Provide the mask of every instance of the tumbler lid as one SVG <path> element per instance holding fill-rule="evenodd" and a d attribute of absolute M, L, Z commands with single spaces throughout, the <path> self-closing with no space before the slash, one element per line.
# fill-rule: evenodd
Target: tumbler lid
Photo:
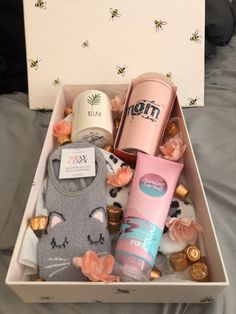
<path fill-rule="evenodd" d="M 133 83 L 133 87 L 134 86 L 139 83 L 145 81 L 156 81 L 161 83 L 172 89 L 175 93 L 177 91 L 177 87 L 174 84 L 169 78 L 162 74 L 155 72 L 148 72 L 140 75 L 134 79 Z"/>

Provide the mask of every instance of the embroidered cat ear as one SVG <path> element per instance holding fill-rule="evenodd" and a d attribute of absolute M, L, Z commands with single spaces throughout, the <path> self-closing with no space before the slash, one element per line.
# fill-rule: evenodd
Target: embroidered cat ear
<path fill-rule="evenodd" d="M 90 218 L 94 218 L 98 220 L 102 223 L 104 223 L 106 220 L 106 213 L 104 208 L 102 207 L 98 207 L 94 209 L 93 209 L 91 213 L 89 215 Z"/>
<path fill-rule="evenodd" d="M 49 225 L 52 229 L 53 228 L 57 225 L 65 221 L 65 219 L 62 214 L 61 214 L 57 212 L 53 212 L 50 214 L 49 221 Z"/>

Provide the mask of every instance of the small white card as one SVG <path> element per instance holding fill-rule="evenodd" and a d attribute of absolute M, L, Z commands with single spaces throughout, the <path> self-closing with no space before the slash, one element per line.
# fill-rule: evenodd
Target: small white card
<path fill-rule="evenodd" d="M 90 177 L 95 176 L 96 173 L 95 168 L 95 152 L 94 147 L 91 147 L 87 148 L 82 148 L 62 149 L 61 160 L 60 168 L 59 179 L 73 178 L 86 177 Z"/>

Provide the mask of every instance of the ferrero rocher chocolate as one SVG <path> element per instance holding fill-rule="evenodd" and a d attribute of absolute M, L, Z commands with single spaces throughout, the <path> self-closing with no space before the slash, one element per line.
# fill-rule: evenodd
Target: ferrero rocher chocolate
<path fill-rule="evenodd" d="M 37 216 L 30 219 L 30 225 L 32 229 L 32 230 L 36 231 L 34 230 L 42 230 L 46 229 L 48 221 L 48 217 L 46 216 L 40 215 L 42 216 Z"/>
<path fill-rule="evenodd" d="M 161 273 L 160 270 L 156 269 L 158 268 L 153 268 L 150 273 L 150 281 L 156 280 L 157 279 L 161 277 Z"/>
<path fill-rule="evenodd" d="M 30 281 L 45 281 L 41 278 L 40 278 L 38 274 L 31 274 L 30 277 Z"/>
<path fill-rule="evenodd" d="M 185 200 L 188 195 L 190 191 L 184 184 L 179 184 L 176 189 L 175 192 L 175 196 L 181 199 L 181 200 Z"/>
<path fill-rule="evenodd" d="M 114 206 L 109 206 L 107 207 L 108 221 L 113 222 L 119 222 L 122 216 L 122 209 Z"/>
<path fill-rule="evenodd" d="M 205 263 L 201 262 L 197 262 L 192 265 L 190 270 L 190 274 L 193 280 L 198 281 L 208 281 L 209 279 L 209 272 L 208 267 Z"/>
<path fill-rule="evenodd" d="M 120 230 L 121 225 L 122 221 L 117 222 L 109 221 L 108 222 L 108 228 L 110 233 L 113 234 L 118 233 Z"/>
<path fill-rule="evenodd" d="M 107 151 L 112 153 L 113 151 L 113 147 L 108 145 L 106 145 L 103 149 Z"/>
<path fill-rule="evenodd" d="M 64 112 L 66 116 L 72 113 L 72 108 L 70 107 L 66 107 L 64 111 Z"/>
<path fill-rule="evenodd" d="M 201 257 L 201 253 L 199 249 L 195 246 L 188 246 L 185 250 L 185 252 L 189 261 L 192 263 L 199 261 Z"/>
<path fill-rule="evenodd" d="M 175 124 L 177 123 L 171 122 L 167 125 L 165 132 L 165 134 L 171 136 L 175 136 L 179 131 L 178 126 Z"/>
<path fill-rule="evenodd" d="M 177 253 L 171 254 L 169 259 L 172 266 L 176 272 L 180 272 L 186 269 L 188 265 L 187 261 L 187 257 L 185 253 L 179 252 L 181 253 Z"/>
<path fill-rule="evenodd" d="M 114 124 L 115 129 L 118 129 L 120 124 L 120 119 L 115 119 Z"/>
<path fill-rule="evenodd" d="M 59 135 L 57 140 L 58 140 L 59 145 L 63 146 L 64 145 L 71 143 L 71 140 L 69 136 L 67 135 Z"/>

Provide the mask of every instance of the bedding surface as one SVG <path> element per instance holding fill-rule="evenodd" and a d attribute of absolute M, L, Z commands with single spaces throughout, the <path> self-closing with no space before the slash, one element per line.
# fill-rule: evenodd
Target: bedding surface
<path fill-rule="evenodd" d="M 21 218 L 30 188 L 50 116 L 50 113 L 28 111 L 27 95 L 20 93 L 0 96 L 1 113 L 0 118 L 1 127 L 0 138 L 0 167 L 1 171 L 0 196 L 1 201 L 0 242 L 0 313 L 9 314 L 21 313 L 28 314 L 45 314 L 49 313 L 66 314 L 78 313 L 83 314 L 108 314 L 113 313 L 132 314 L 152 314 L 156 313 L 175 314 L 180 313 L 225 314 L 234 314 L 236 310 L 236 283 L 235 268 L 236 252 L 235 247 L 236 237 L 235 233 L 236 219 L 236 138 L 236 36 L 234 36 L 228 46 L 218 48 L 217 57 L 206 62 L 205 101 L 205 108 L 184 109 L 184 113 L 201 175 L 226 268 L 229 278 L 230 286 L 223 291 L 213 303 L 209 304 L 24 304 L 4 283 L 13 245 L 15 241 Z"/>

